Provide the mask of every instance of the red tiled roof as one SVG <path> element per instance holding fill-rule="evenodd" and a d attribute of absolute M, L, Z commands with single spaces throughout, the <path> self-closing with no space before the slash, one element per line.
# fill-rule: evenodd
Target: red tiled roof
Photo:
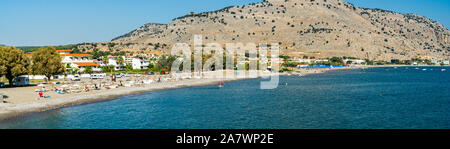
<path fill-rule="evenodd" d="M 25 56 L 30 57 L 33 55 L 31 54 L 25 54 Z"/>
<path fill-rule="evenodd" d="M 86 62 L 82 63 L 73 63 L 79 66 L 98 66 L 100 65 L 92 62 Z"/>
<path fill-rule="evenodd" d="M 86 56 L 93 56 L 90 54 L 60 54 L 60 56 L 73 56 L 77 57 Z"/>

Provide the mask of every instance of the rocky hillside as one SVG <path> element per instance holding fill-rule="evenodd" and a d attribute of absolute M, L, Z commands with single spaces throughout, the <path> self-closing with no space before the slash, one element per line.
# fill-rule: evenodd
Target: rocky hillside
<path fill-rule="evenodd" d="M 448 41 L 450 31 L 440 24 L 425 17 L 413 14 L 404 14 L 378 9 L 359 8 L 349 3 L 339 0 L 268 0 L 263 2 L 242 6 L 234 6 L 215 11 L 196 14 L 192 13 L 175 19 L 167 25 L 159 24 L 148 24 L 132 32 L 106 43 L 98 43 L 79 47 L 88 50 L 95 48 L 103 50 L 120 50 L 144 52 L 155 50 L 169 50 L 174 43 L 182 42 L 192 44 L 194 35 L 202 35 L 204 43 L 212 42 L 225 43 L 232 42 L 279 43 L 283 54 L 294 56 L 301 56 L 305 55 L 319 57 L 344 56 L 350 56 L 375 60 L 381 60 L 400 59 L 404 60 L 419 57 L 423 58 L 450 59 L 450 45 Z"/>
<path fill-rule="evenodd" d="M 113 39 L 112 41 L 125 41 L 143 37 L 146 36 L 162 33 L 163 31 L 167 29 L 167 25 L 166 24 L 148 23 L 141 27 L 126 34 Z"/>

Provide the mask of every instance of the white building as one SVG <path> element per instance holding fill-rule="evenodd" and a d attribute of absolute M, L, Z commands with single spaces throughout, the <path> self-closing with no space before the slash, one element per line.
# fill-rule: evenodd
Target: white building
<path fill-rule="evenodd" d="M 94 63 L 94 61 L 91 54 L 70 54 L 71 50 L 58 50 L 56 51 L 60 54 L 62 61 L 62 63 L 67 66 L 68 65 L 70 65 L 70 67 L 79 69 L 82 73 L 84 71 L 86 67 L 91 67 L 92 69 L 92 71 L 102 71 L 99 64 Z"/>
<path fill-rule="evenodd" d="M 344 60 L 343 60 L 346 64 L 350 65 L 354 64 L 352 65 L 360 65 L 366 62 L 364 61 L 366 60 L 354 59 L 346 59 Z M 352 63 L 347 63 L 350 61 Z"/>
<path fill-rule="evenodd" d="M 327 62 L 330 60 L 326 59 L 317 59 L 313 61 L 316 63 L 325 62 Z"/>
<path fill-rule="evenodd" d="M 109 58 L 108 61 L 107 65 L 109 66 L 113 66 L 115 71 L 123 70 L 125 67 L 126 66 L 125 63 L 119 64 L 117 59 L 115 58 Z"/>
<path fill-rule="evenodd" d="M 101 66 L 93 62 L 92 55 L 90 54 L 71 54 L 72 50 L 56 50 L 61 57 L 61 61 L 64 65 L 65 66 L 69 66 L 72 68 L 76 68 L 80 70 L 82 72 L 87 67 L 91 67 L 93 71 L 101 71 L 101 68 L 98 67 Z M 25 55 L 30 57 L 33 55 L 31 54 L 27 54 Z"/>
<path fill-rule="evenodd" d="M 448 60 L 444 61 L 443 60 L 443 64 L 446 65 L 450 65 L 450 61 Z"/>
<path fill-rule="evenodd" d="M 93 62 L 97 64 L 102 67 L 102 66 L 106 66 L 103 61 L 96 59 L 94 59 Z"/>
<path fill-rule="evenodd" d="M 148 69 L 149 63 L 150 65 L 149 61 L 140 59 L 138 58 L 133 58 L 132 61 L 132 65 L 133 69 Z"/>
<path fill-rule="evenodd" d="M 297 62 L 302 63 L 308 63 L 309 64 L 315 61 L 315 59 L 298 59 Z"/>
<path fill-rule="evenodd" d="M 438 60 L 437 59 L 433 59 L 432 58 L 431 63 L 436 64 L 440 64 Z"/>

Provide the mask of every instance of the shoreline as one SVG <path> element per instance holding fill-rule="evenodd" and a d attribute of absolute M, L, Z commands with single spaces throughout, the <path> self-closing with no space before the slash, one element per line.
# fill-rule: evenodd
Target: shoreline
<path fill-rule="evenodd" d="M 216 85 L 221 82 L 230 82 L 268 77 L 276 75 L 282 76 L 283 75 L 288 75 L 284 73 L 278 73 L 274 74 L 263 74 L 256 77 L 246 77 L 242 78 L 238 77 L 232 78 L 195 78 L 173 81 L 168 81 L 141 86 L 123 87 L 106 90 L 95 91 L 61 95 L 53 95 L 58 97 L 54 97 L 47 99 L 33 100 L 29 99 L 25 102 L 21 101 L 21 102 L 10 103 L 9 97 L 6 103 L 0 103 L 0 122 L 28 114 L 42 112 L 67 107 L 73 106 L 113 100 L 124 96 L 135 95 L 157 91 L 203 86 Z M 29 91 L 36 89 L 38 87 L 23 87 L 21 88 L 9 88 L 9 90 L 26 90 Z M 20 91 L 17 91 L 13 96 L 19 94 L 24 94 Z M 31 98 L 36 97 L 35 93 L 33 91 Z M 7 97 L 12 95 L 9 95 L 7 90 Z"/>
<path fill-rule="evenodd" d="M 287 75 L 287 73 L 279 73 L 277 74 L 262 75 L 257 77 L 236 78 L 216 79 L 209 78 L 189 79 L 177 81 L 171 81 L 151 84 L 146 86 L 136 87 L 124 87 L 107 90 L 95 91 L 87 93 L 79 93 L 63 95 L 54 98 L 30 101 L 22 103 L 0 103 L 0 122 L 32 113 L 42 112 L 72 106 L 102 102 L 113 100 L 124 96 L 135 95 L 157 91 L 166 90 L 185 88 L 203 86 L 214 85 L 220 82 L 230 82 L 268 77 L 275 75 Z M 356 69 L 367 68 L 377 68 L 378 66 L 358 66 L 354 67 L 349 67 L 330 69 L 318 69 L 300 70 L 296 72 L 292 72 L 291 74 L 300 74 L 304 76 L 312 74 L 316 74 L 325 73 L 336 70 Z M 381 66 L 384 67 L 404 67 L 396 65 L 394 66 Z M 33 88 L 31 87 L 24 89 L 30 90 Z M 421 67 L 420 65 L 415 67 Z M 19 92 L 18 94 L 23 94 Z"/>
<path fill-rule="evenodd" d="M 103 91 L 98 92 L 93 94 L 78 94 L 70 97 L 58 98 L 51 99 L 49 100 L 45 99 L 34 102 L 17 104 L 10 104 L 4 103 L 0 104 L 0 122 L 10 119 L 22 116 L 27 114 L 47 111 L 67 107 L 79 105 L 88 104 L 99 102 L 103 102 L 112 100 L 116 99 L 120 97 L 131 95 L 135 95 L 157 91 L 166 90 L 186 88 L 191 87 L 195 87 L 213 85 L 217 84 L 220 82 L 231 82 L 250 79 L 258 79 L 256 78 L 236 78 L 234 79 L 196 79 L 184 81 L 174 82 L 165 82 L 157 84 L 152 84 L 151 86 L 137 87 L 120 88 Z"/>

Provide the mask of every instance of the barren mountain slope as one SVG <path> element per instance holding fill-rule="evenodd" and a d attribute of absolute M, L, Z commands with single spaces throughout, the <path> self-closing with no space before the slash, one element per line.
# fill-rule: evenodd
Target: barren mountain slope
<path fill-rule="evenodd" d="M 450 31 L 439 23 L 418 15 L 410 14 L 403 14 L 377 9 L 368 9 L 358 8 L 349 3 L 338 0 L 270 0 L 259 3 L 252 4 L 245 6 L 234 6 L 211 12 L 192 14 L 177 18 L 167 25 L 146 25 L 135 31 L 107 43 L 99 43 L 79 47 L 88 50 L 95 48 L 103 50 L 127 50 L 137 52 L 147 52 L 153 50 L 170 50 L 172 44 L 181 42 L 191 44 L 194 35 L 202 35 L 204 43 L 214 42 L 223 43 L 249 42 L 262 43 L 280 43 L 283 54 L 298 56 L 306 55 L 319 57 L 348 56 L 378 60 L 405 59 L 420 57 L 425 58 L 450 59 L 450 45 L 448 41 Z"/>

